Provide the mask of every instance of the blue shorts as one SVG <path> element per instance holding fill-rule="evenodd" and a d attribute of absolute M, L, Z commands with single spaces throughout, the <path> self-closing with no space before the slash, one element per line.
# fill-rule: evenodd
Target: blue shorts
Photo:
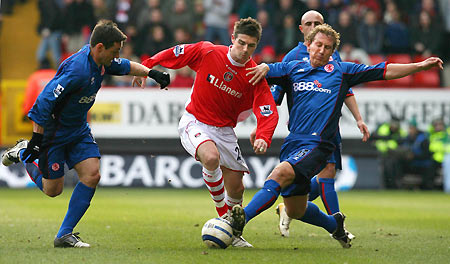
<path fill-rule="evenodd" d="M 335 169 L 338 170 L 342 170 L 342 159 L 341 155 L 342 147 L 342 141 L 340 133 L 338 132 L 336 136 L 332 141 L 336 148 L 335 150 L 327 161 L 327 163 L 331 163 L 335 164 Z M 322 168 L 323 169 L 325 166 Z"/>
<path fill-rule="evenodd" d="M 331 141 L 321 140 L 319 136 L 303 135 L 297 135 L 293 136 L 289 135 L 286 139 L 282 147 L 280 155 L 280 160 L 281 162 L 285 161 L 291 164 L 295 173 L 295 178 L 292 184 L 282 189 L 280 194 L 284 197 L 286 197 L 309 194 L 310 189 L 310 181 L 312 177 L 318 173 L 327 162 L 335 149 L 335 145 Z"/>
<path fill-rule="evenodd" d="M 93 137 L 90 133 L 86 133 L 86 134 L 70 142 L 51 144 L 42 151 L 39 157 L 39 168 L 42 173 L 44 178 L 49 179 L 56 179 L 64 176 L 64 163 L 66 163 L 70 170 L 78 163 L 89 158 L 100 158 L 100 154 L 98 146 Z"/>

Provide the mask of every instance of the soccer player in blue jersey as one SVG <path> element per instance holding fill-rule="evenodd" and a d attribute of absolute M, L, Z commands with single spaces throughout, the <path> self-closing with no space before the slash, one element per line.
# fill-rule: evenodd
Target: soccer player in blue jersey
<path fill-rule="evenodd" d="M 328 25 L 324 24 L 316 27 L 307 35 L 305 44 L 310 55 L 310 61 L 299 61 L 283 62 L 266 65 L 262 64 L 249 70 L 249 74 L 255 74 L 257 82 L 267 74 L 268 80 L 277 82 L 287 79 L 291 84 L 286 92 L 290 117 L 288 126 L 290 133 L 286 138 L 281 150 L 280 157 L 281 163 L 275 167 L 265 182 L 263 188 L 257 192 L 245 209 L 238 205 L 234 206 L 231 213 L 232 224 L 235 235 L 241 235 L 245 224 L 254 217 L 274 204 L 281 192 L 288 216 L 301 221 L 324 228 L 345 248 L 349 248 L 351 244 L 351 239 L 345 230 L 344 223 L 345 216 L 340 212 L 330 215 L 325 214 L 313 203 L 309 201 L 307 195 L 310 190 L 310 180 L 327 161 L 337 146 L 332 142 L 338 130 L 338 125 L 342 107 L 349 88 L 364 82 L 386 79 L 387 80 L 399 78 L 434 67 L 442 68 L 443 63 L 441 59 L 433 57 L 417 63 L 403 64 L 388 64 L 384 62 L 371 66 L 346 62 L 329 61 L 329 58 L 340 43 L 339 34 Z"/>
<path fill-rule="evenodd" d="M 104 74 L 121 75 L 149 76 L 160 84 L 162 89 L 170 83 L 169 74 L 150 69 L 138 63 L 119 58 L 119 52 L 127 36 L 120 31 L 115 23 L 107 20 L 101 20 L 95 27 L 91 35 L 90 44 L 84 46 L 81 50 L 62 62 L 55 76 L 46 86 L 27 115 L 33 122 L 33 135 L 30 141 L 20 139 L 17 144 L 2 155 L 2 163 L 6 166 L 20 162 L 24 164 L 29 175 L 42 192 L 51 197 L 55 197 L 62 193 L 64 181 L 64 164 L 66 163 L 70 169 L 75 168 L 80 180 L 74 189 L 69 203 L 68 210 L 54 241 L 54 247 L 91 247 L 88 243 L 83 242 L 73 230 L 88 208 L 100 179 L 99 166 L 100 153 L 87 122 L 87 113 L 94 103 L 96 95 L 101 86 Z"/>
<path fill-rule="evenodd" d="M 325 209 L 329 215 L 333 214 L 340 211 L 339 206 L 338 197 L 335 188 L 335 181 L 336 171 L 342 169 L 341 152 L 341 137 L 338 129 L 333 142 L 336 146 L 335 150 L 328 160 L 327 163 L 319 173 L 311 179 L 311 189 L 308 196 L 309 201 L 313 201 L 320 195 Z M 352 114 L 363 136 L 362 140 L 366 142 L 371 135 L 367 126 L 364 122 L 360 113 L 358 107 L 355 97 L 351 88 L 350 88 L 345 98 L 344 102 Z M 318 12 L 314 10 L 309 10 L 302 16 L 299 28 L 303 35 L 306 37 L 313 28 L 324 23 L 323 16 Z M 287 53 L 281 62 L 287 62 L 297 60 L 309 62 L 309 56 L 306 45 L 301 41 L 297 46 Z M 275 210 L 279 216 L 279 229 L 282 236 L 289 237 L 289 226 L 292 219 L 287 216 L 284 203 L 280 203 Z M 283 99 L 285 93 L 283 87 L 275 85 L 272 88 L 272 93 L 277 104 L 280 105 Z M 337 50 L 332 55 L 330 59 L 338 62 L 342 61 Z M 354 237 L 350 232 L 349 236 Z M 289 86 L 289 84 L 284 84 L 284 86 Z"/>

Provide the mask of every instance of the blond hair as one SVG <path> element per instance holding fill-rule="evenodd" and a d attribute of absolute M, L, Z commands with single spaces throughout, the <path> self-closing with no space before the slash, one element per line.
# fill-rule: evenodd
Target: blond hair
<path fill-rule="evenodd" d="M 321 33 L 327 36 L 332 38 L 334 40 L 333 47 L 333 52 L 336 50 L 340 43 L 340 34 L 335 31 L 330 25 L 326 24 L 322 24 L 315 27 L 305 38 L 305 42 L 311 44 L 317 34 L 317 33 Z"/>

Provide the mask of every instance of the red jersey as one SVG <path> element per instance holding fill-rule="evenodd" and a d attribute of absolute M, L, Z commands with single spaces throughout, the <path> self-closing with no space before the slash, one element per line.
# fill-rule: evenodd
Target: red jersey
<path fill-rule="evenodd" d="M 158 64 L 166 68 L 177 69 L 187 65 L 197 73 L 195 79 L 190 100 L 185 109 L 200 121 L 208 125 L 220 127 L 230 126 L 235 127 L 240 114 L 252 108 L 257 120 L 256 138 L 265 140 L 269 146 L 278 121 L 278 115 L 275 103 L 269 87 L 265 79 L 254 85 L 249 83 L 251 76 L 246 76 L 247 68 L 257 66 L 251 58 L 245 65 L 233 61 L 229 53 L 229 46 L 215 45 L 209 42 L 200 42 L 193 44 L 184 44 L 162 51 L 141 63 L 150 68 Z"/>

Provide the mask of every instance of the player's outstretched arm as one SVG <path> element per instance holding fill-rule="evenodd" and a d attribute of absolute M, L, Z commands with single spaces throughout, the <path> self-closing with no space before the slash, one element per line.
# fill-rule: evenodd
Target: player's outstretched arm
<path fill-rule="evenodd" d="M 147 77 L 147 76 L 153 79 L 158 83 L 160 84 L 160 88 L 163 89 L 167 87 L 170 83 L 170 76 L 169 74 L 165 72 L 161 72 L 156 70 L 150 69 L 143 65 L 135 62 L 130 62 L 130 75 L 134 75 L 135 76 L 132 81 L 132 86 L 136 85 L 141 87 L 142 88 L 146 87 L 145 86 L 145 80 L 144 76 Z"/>
<path fill-rule="evenodd" d="M 260 81 L 265 78 L 266 75 L 269 71 L 269 67 L 266 63 L 262 63 L 252 68 L 249 68 L 245 69 L 249 72 L 246 73 L 246 76 L 250 75 L 250 74 L 254 76 L 248 81 L 253 85 L 255 85 Z"/>
<path fill-rule="evenodd" d="M 443 62 L 440 58 L 436 57 L 431 57 L 423 61 L 415 63 L 403 64 L 395 64 L 397 63 L 388 64 L 386 70 L 385 79 L 388 80 L 395 79 L 407 76 L 413 74 L 417 72 L 426 70 L 430 69 L 434 67 L 439 67 L 442 71 L 443 67 Z"/>

